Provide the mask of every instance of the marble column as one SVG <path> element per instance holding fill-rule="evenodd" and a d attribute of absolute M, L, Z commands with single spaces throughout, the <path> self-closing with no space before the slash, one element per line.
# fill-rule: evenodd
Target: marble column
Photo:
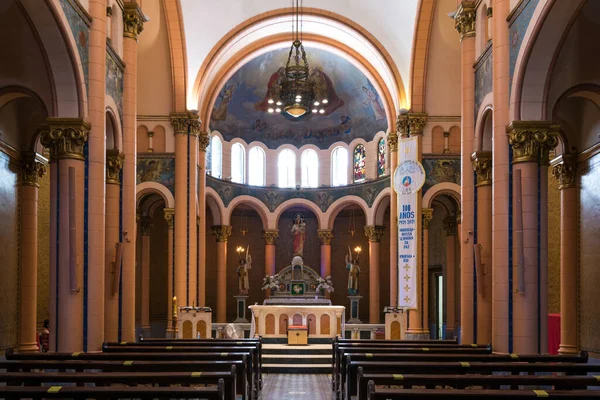
<path fill-rule="evenodd" d="M 198 303 L 201 307 L 206 305 L 206 150 L 210 143 L 210 138 L 207 132 L 200 132 L 198 136 L 198 144 L 199 148 L 198 159 L 198 212 L 200 219 L 198 230 L 198 244 L 197 248 L 198 254 Z"/>
<path fill-rule="evenodd" d="M 38 199 L 39 181 L 46 172 L 46 159 L 35 153 L 22 153 L 21 180 L 21 200 L 20 204 L 21 220 L 21 260 L 20 291 L 20 325 L 19 352 L 34 352 L 38 351 L 36 336 L 37 306 L 37 280 L 38 258 Z"/>
<path fill-rule="evenodd" d="M 320 254 L 320 274 L 322 278 L 326 278 L 327 276 L 331 276 L 331 241 L 334 237 L 332 229 L 318 229 L 317 233 L 321 243 Z"/>
<path fill-rule="evenodd" d="M 456 219 L 453 215 L 445 218 L 443 222 L 446 235 L 446 272 L 445 281 L 446 303 L 445 301 L 447 319 L 446 328 L 446 339 L 452 339 L 456 336 L 455 331 L 455 324 L 456 320 L 455 316 L 456 292 L 455 278 L 456 268 L 455 254 L 456 234 Z"/>
<path fill-rule="evenodd" d="M 429 224 L 433 217 L 433 208 L 422 208 L 423 228 L 423 280 L 424 278 L 423 286 L 429 288 L 429 232 L 428 228 Z M 429 327 L 429 295 L 423 298 L 423 308 L 422 306 L 423 319 L 425 327 Z"/>
<path fill-rule="evenodd" d="M 377 324 L 381 322 L 380 292 L 379 281 L 380 283 L 380 256 L 379 252 L 380 248 L 380 243 L 385 231 L 385 227 L 383 226 L 372 225 L 372 226 L 364 226 L 365 235 L 367 236 L 369 244 L 369 323 Z"/>
<path fill-rule="evenodd" d="M 522 243 L 517 235 L 513 233 L 514 271 L 515 291 L 513 299 L 514 307 L 513 321 L 515 353 L 532 353 L 547 352 L 547 258 L 538 257 L 543 251 L 543 246 L 547 241 L 547 223 L 545 227 L 543 221 L 547 221 L 547 208 L 542 209 L 541 204 L 547 201 L 547 182 L 537 179 L 547 171 L 548 153 L 558 145 L 558 135 L 559 127 L 547 121 L 515 121 L 506 128 L 513 155 L 513 175 L 521 173 L 522 207 Z M 519 269 L 520 260 L 518 256 L 522 250 L 524 274 L 520 274 Z M 513 219 L 518 218 L 516 204 L 519 199 L 515 198 L 513 202 Z M 520 282 L 522 275 L 524 280 Z"/>
<path fill-rule="evenodd" d="M 479 268 L 475 273 L 477 277 L 477 321 L 475 335 L 477 343 L 492 343 L 492 276 L 491 272 L 492 252 L 492 153 L 480 151 L 472 153 L 471 160 L 476 176 L 477 205 L 476 238 L 474 245 L 478 247 L 481 256 Z M 464 251 L 469 251 L 468 246 Z"/>
<path fill-rule="evenodd" d="M 152 226 L 151 217 L 147 216 L 143 216 L 140 220 L 140 225 L 142 238 L 141 259 L 141 328 L 143 337 L 147 338 L 150 337 L 151 328 L 150 323 L 150 229 Z"/>
<path fill-rule="evenodd" d="M 164 208 L 163 211 L 165 220 L 167 223 L 167 255 L 168 259 L 167 266 L 167 302 L 168 306 L 166 336 L 168 338 L 174 337 L 172 324 L 173 318 L 173 309 L 172 305 L 173 291 L 173 239 L 174 217 L 175 212 L 174 208 Z"/>
<path fill-rule="evenodd" d="M 397 194 L 393 188 L 393 176 L 398 164 L 398 155 L 397 151 L 398 147 L 398 137 L 396 132 L 390 132 L 387 137 L 387 141 L 389 153 L 389 157 L 390 173 L 391 177 L 390 181 L 392 188 L 390 196 L 390 283 L 390 296 L 389 303 L 391 307 L 395 307 L 397 304 L 398 292 L 398 268 L 397 270 L 398 252 L 397 212 L 398 202 Z"/>
<path fill-rule="evenodd" d="M 116 284 L 120 278 L 120 265 L 115 265 L 117 247 L 117 243 L 120 242 L 120 188 L 121 182 L 120 175 L 123 165 L 125 155 L 117 150 L 108 150 L 106 156 L 106 201 L 105 224 L 105 268 L 104 291 L 104 340 L 112 342 L 118 341 L 118 336 L 119 292 Z"/>
<path fill-rule="evenodd" d="M 561 206 L 560 227 L 560 311 L 561 322 L 559 354 L 577 354 L 577 284 L 578 246 L 577 242 L 578 232 L 578 217 L 577 212 L 578 206 L 577 170 L 576 155 L 566 154 L 559 157 L 559 162 L 554 165 L 552 171 L 553 175 L 559 182 Z"/>
<path fill-rule="evenodd" d="M 265 241 L 265 274 L 269 276 L 274 276 L 276 269 L 276 247 L 275 242 L 278 237 L 278 229 L 264 229 L 263 232 L 263 238 Z M 265 295 L 267 298 L 270 297 L 271 293 L 270 289 L 267 289 Z"/>
<path fill-rule="evenodd" d="M 227 243 L 232 230 L 232 226 L 223 225 L 212 226 L 212 234 L 216 236 L 217 248 L 217 310 L 216 323 L 226 323 L 227 279 Z"/>
<path fill-rule="evenodd" d="M 84 147 L 87 141 L 90 125 L 81 119 L 73 118 L 47 118 L 48 127 L 42 128 L 41 144 L 50 149 L 51 173 L 51 194 L 50 285 L 51 300 L 50 309 L 50 330 L 53 334 L 50 340 L 50 351 L 71 352 L 83 350 L 83 271 L 84 187 L 85 162 Z M 74 186 L 70 191 L 71 179 Z M 76 209 L 71 208 L 73 201 Z"/>
<path fill-rule="evenodd" d="M 121 324 L 120 341 L 135 341 L 135 292 L 136 236 L 136 186 L 137 164 L 137 76 L 138 36 L 142 31 L 145 18 L 143 13 L 136 1 L 124 2 L 123 15 L 123 60 L 126 65 L 123 82 L 123 152 L 125 156 L 122 177 L 122 215 L 124 250 L 123 254 L 122 273 Z"/>
<path fill-rule="evenodd" d="M 201 122 L 196 110 L 189 111 L 187 120 L 189 136 L 188 149 L 189 155 L 188 161 L 189 165 L 188 182 L 188 215 L 189 213 L 188 229 L 189 243 L 188 241 L 189 262 L 189 300 L 191 305 L 198 305 L 198 273 L 199 269 L 197 252 L 199 243 L 197 225 L 198 227 L 198 172 L 198 156 L 199 152 L 198 139 L 200 132 Z"/>
<path fill-rule="evenodd" d="M 461 301 L 460 305 L 461 321 L 461 339 L 463 343 L 474 343 L 474 315 L 473 311 L 474 301 L 473 270 L 473 241 L 469 233 L 474 231 L 474 179 L 468 155 L 474 151 L 474 145 L 475 129 L 474 125 L 475 117 L 474 103 L 475 93 L 475 75 L 473 65 L 475 61 L 475 19 L 476 15 L 475 6 L 475 1 L 460 1 L 455 16 L 455 28 L 460 35 L 461 47 L 461 150 L 462 156 L 461 161 L 461 208 L 462 212 L 460 237 L 465 239 L 460 241 L 461 249 L 460 254 L 462 266 L 460 280 Z"/>

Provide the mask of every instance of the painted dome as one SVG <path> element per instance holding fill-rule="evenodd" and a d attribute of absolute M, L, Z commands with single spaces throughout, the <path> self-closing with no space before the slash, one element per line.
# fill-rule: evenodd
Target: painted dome
<path fill-rule="evenodd" d="M 271 148 L 276 148 L 284 144 L 292 144 L 298 147 L 307 144 L 312 144 L 324 149 L 339 141 L 348 143 L 357 138 L 362 138 L 370 142 L 378 131 L 386 131 L 388 127 L 386 115 L 382 100 L 370 80 L 357 68 L 344 58 L 324 50 L 307 47 L 306 51 L 310 69 L 310 78 L 315 86 L 315 92 L 325 95 L 328 101 L 324 114 L 314 114 L 310 112 L 299 118 L 295 118 L 283 113 L 267 113 L 269 90 L 280 81 L 290 49 L 273 50 L 253 59 L 241 67 L 223 86 L 212 110 L 209 126 L 211 130 L 217 130 L 227 142 L 239 137 L 247 142 L 259 141 Z"/>

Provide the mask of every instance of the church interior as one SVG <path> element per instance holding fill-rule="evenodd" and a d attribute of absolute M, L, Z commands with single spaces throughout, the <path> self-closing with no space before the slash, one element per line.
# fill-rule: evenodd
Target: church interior
<path fill-rule="evenodd" d="M 370 378 L 368 359 L 393 362 L 500 361 L 523 360 L 541 368 L 526 370 L 528 382 L 558 396 L 600 396 L 583 376 L 600 371 L 600 313 L 594 305 L 600 301 L 594 282 L 600 281 L 600 70 L 600 2 L 596 0 L 285 0 L 0 0 L 0 351 L 0 398 L 36 397 L 25 382 L 12 392 L 2 386 L 29 360 L 60 363 L 72 357 L 93 360 L 128 349 L 129 360 L 186 360 L 197 368 L 227 351 L 250 352 L 227 375 L 203 376 L 207 398 L 332 398 L 411 398 L 411 384 L 392 389 L 381 376 Z M 72 398 L 199 397 L 167 383 L 163 394 L 130 385 L 128 393 L 72 392 Z M 543 372 L 582 376 L 567 382 L 535 380 Z M 492 381 L 480 385 L 482 399 L 500 387 Z M 432 374 L 399 366 L 377 372 Z M 160 375 L 171 369 L 163 366 L 135 372 Z M 443 397 L 446 391 L 434 384 L 422 389 Z M 463 391 L 464 383 L 449 380 L 447 385 Z M 180 352 L 158 352 L 158 346 L 179 348 Z M 344 357 L 355 346 L 352 364 Z"/>

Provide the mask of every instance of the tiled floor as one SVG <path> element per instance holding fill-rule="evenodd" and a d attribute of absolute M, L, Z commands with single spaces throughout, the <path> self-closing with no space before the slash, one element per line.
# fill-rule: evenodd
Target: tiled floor
<path fill-rule="evenodd" d="M 332 400 L 331 380 L 329 375 L 321 374 L 267 374 L 263 376 L 263 386 L 259 400 Z"/>

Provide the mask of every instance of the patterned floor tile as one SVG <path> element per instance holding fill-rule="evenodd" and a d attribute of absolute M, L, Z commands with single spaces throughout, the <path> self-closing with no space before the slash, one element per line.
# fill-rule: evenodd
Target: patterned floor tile
<path fill-rule="evenodd" d="M 332 400 L 331 380 L 330 375 L 320 374 L 267 374 L 263 376 L 263 386 L 259 400 Z"/>

